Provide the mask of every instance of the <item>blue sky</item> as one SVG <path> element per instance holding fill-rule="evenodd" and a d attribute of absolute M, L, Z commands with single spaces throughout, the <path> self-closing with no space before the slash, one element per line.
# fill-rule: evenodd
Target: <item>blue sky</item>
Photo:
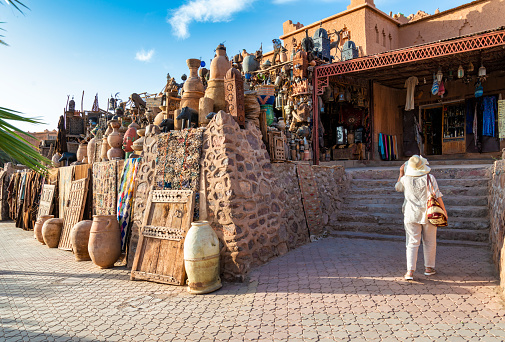
<path fill-rule="evenodd" d="M 0 21 L 9 47 L 0 46 L 0 106 L 22 111 L 26 115 L 40 117 L 48 125 L 35 127 L 26 125 L 20 127 L 31 131 L 55 128 L 65 106 L 68 95 L 75 95 L 76 107 L 80 108 L 82 93 L 84 89 L 84 109 L 91 109 L 95 94 L 98 93 L 100 107 L 105 109 L 107 97 L 119 91 L 119 97 L 126 100 L 132 92 L 157 93 L 164 87 L 167 73 L 171 74 L 179 83 L 181 74 L 188 72 L 185 62 L 186 58 L 201 58 L 209 65 L 216 46 L 224 41 L 229 57 L 244 48 L 253 53 L 263 43 L 264 52 L 271 50 L 271 40 L 282 35 L 282 23 L 288 19 L 306 25 L 344 10 L 351 0 L 244 0 L 140 1 L 53 0 L 41 1 L 26 0 L 22 1 L 31 9 L 22 15 L 0 0 Z M 422 10 L 432 14 L 438 7 L 442 11 L 468 2 L 459 0 L 434 1 L 375 0 L 376 6 L 384 12 L 402 13 L 406 15 Z"/>

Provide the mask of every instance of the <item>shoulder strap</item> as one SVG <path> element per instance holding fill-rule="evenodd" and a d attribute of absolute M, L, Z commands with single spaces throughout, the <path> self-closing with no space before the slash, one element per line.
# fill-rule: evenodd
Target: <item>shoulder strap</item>
<path fill-rule="evenodd" d="M 427 174 L 427 183 L 428 193 L 435 194 L 435 190 L 429 174 Z M 430 191 L 430 186 L 431 188 L 432 191 Z"/>

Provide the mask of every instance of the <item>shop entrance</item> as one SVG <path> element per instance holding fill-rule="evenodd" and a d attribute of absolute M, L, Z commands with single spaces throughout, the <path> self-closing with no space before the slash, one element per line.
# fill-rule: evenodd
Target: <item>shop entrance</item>
<path fill-rule="evenodd" d="M 443 107 L 439 106 L 441 107 L 427 108 L 423 110 L 423 116 L 422 120 L 423 124 L 424 144 L 424 155 L 442 155 L 442 125 Z"/>

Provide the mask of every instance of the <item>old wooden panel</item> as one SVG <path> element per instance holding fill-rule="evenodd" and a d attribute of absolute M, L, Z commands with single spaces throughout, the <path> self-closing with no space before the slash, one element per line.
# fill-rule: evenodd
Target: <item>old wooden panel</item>
<path fill-rule="evenodd" d="M 70 240 L 70 231 L 75 224 L 81 221 L 83 216 L 85 203 L 88 191 L 88 178 L 81 179 L 71 182 L 70 194 L 65 208 L 65 215 L 63 227 L 58 248 L 65 250 L 71 250 L 72 248 Z"/>
<path fill-rule="evenodd" d="M 135 182 L 136 186 L 134 195 L 133 214 L 130 242 L 127 252 L 128 266 L 131 267 L 135 256 L 139 238 L 140 229 L 146 208 L 148 195 L 150 190 L 155 183 L 155 175 L 156 161 L 158 154 L 158 144 L 157 133 L 154 131 L 146 134 L 144 142 L 143 152 Z"/>
<path fill-rule="evenodd" d="M 92 170 L 92 175 L 93 183 L 92 187 L 93 207 L 93 215 L 116 215 L 117 211 L 117 201 L 118 183 L 120 182 L 122 169 L 124 164 L 124 160 L 114 160 L 105 162 L 93 163 Z"/>
<path fill-rule="evenodd" d="M 59 192 L 59 217 L 64 219 L 65 213 L 65 206 L 67 202 L 69 196 L 71 184 L 74 176 L 74 166 L 69 166 L 67 167 L 62 167 L 58 168 L 59 172 L 58 184 Z"/>
<path fill-rule="evenodd" d="M 54 185 L 45 184 L 42 186 L 42 190 L 39 205 L 37 217 L 38 218 L 43 215 L 50 215 L 51 213 L 53 201 L 55 193 L 55 190 L 56 186 Z"/>
<path fill-rule="evenodd" d="M 458 139 L 450 140 L 444 139 L 442 145 L 442 152 L 444 155 L 447 154 L 460 154 L 465 153 L 466 149 L 466 139 L 462 138 L 464 139 Z"/>
<path fill-rule="evenodd" d="M 149 194 L 147 206 L 132 268 L 131 280 L 145 280 L 176 285 L 184 285 L 185 275 L 183 249 L 184 238 L 190 227 L 193 216 L 195 192 L 191 190 L 152 190 Z"/>

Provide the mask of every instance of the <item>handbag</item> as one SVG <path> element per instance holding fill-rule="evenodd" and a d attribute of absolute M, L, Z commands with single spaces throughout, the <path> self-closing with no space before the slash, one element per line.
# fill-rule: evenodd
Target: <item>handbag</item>
<path fill-rule="evenodd" d="M 428 200 L 427 203 L 427 218 L 430 223 L 438 227 L 445 227 L 448 225 L 448 221 L 444 211 L 440 205 L 436 197 L 434 188 L 431 182 L 430 175 L 427 175 Z M 434 191 L 430 191 L 430 187 Z"/>

